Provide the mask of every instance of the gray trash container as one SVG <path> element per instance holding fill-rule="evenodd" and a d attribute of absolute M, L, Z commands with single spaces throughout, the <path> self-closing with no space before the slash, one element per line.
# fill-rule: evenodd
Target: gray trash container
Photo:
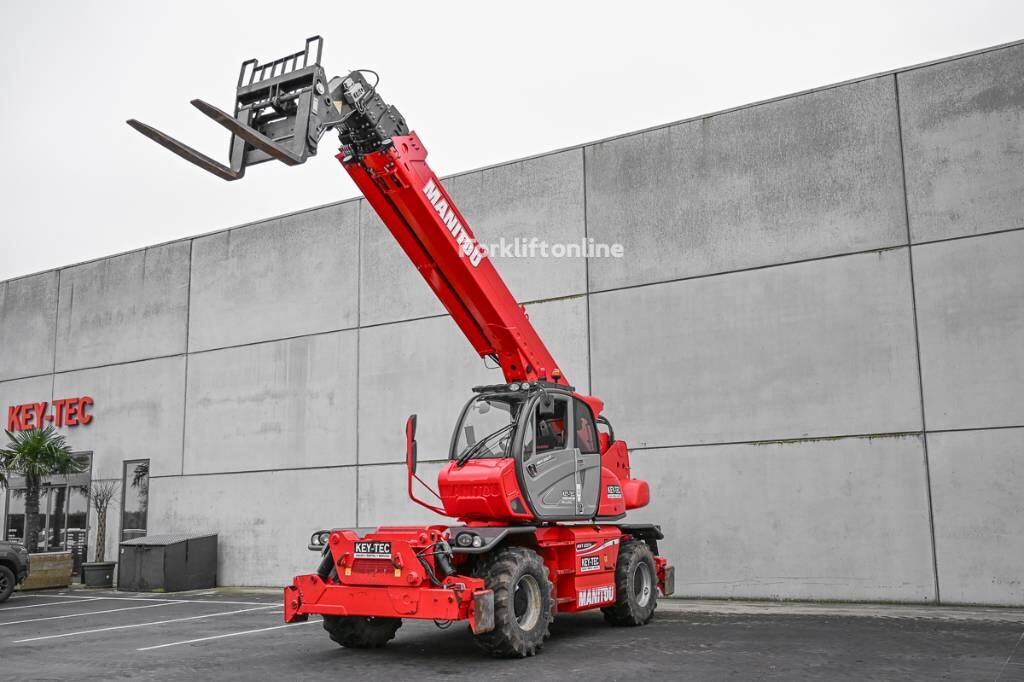
<path fill-rule="evenodd" d="M 183 534 L 145 536 L 120 542 L 117 590 L 141 592 L 150 591 L 169 592 L 216 587 L 217 549 L 217 535 Z"/>

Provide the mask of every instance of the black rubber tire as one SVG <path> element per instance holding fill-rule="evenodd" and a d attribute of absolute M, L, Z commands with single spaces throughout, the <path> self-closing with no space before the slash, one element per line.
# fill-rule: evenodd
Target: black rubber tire
<path fill-rule="evenodd" d="M 398 618 L 392 618 L 361 616 L 341 616 L 323 615 L 323 626 L 333 641 L 347 648 L 370 649 L 382 647 L 388 642 L 395 637 L 397 630 L 402 626 L 402 620 Z"/>
<path fill-rule="evenodd" d="M 653 554 L 646 542 L 634 540 L 624 543 L 620 548 L 615 572 L 616 592 L 616 600 L 614 604 L 602 609 L 606 622 L 616 626 L 636 626 L 648 623 L 652 619 L 656 609 L 658 592 L 656 567 Z"/>
<path fill-rule="evenodd" d="M 521 547 L 508 547 L 498 550 L 478 564 L 474 574 L 484 580 L 486 587 L 494 592 L 495 628 L 492 632 L 473 636 L 477 645 L 491 656 L 502 658 L 519 658 L 532 656 L 540 651 L 545 640 L 550 637 L 550 625 L 554 619 L 556 604 L 553 585 L 546 565 L 535 551 Z M 515 612 L 518 595 L 522 612 L 518 618 Z"/>
<path fill-rule="evenodd" d="M 0 603 L 6 602 L 13 592 L 15 587 L 15 576 L 12 570 L 6 566 L 0 565 Z"/>

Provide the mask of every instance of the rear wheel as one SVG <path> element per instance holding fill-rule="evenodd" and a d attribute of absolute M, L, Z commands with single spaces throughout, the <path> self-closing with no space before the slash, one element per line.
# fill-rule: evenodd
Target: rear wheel
<path fill-rule="evenodd" d="M 0 603 L 5 602 L 11 595 L 15 586 L 15 576 L 12 570 L 6 566 L 0 565 Z"/>
<path fill-rule="evenodd" d="M 613 605 L 602 609 L 606 621 L 615 626 L 634 626 L 646 624 L 653 617 L 657 602 L 657 577 L 653 554 L 645 542 L 633 540 L 623 544 L 620 549 L 616 567 L 616 600 Z"/>
<path fill-rule="evenodd" d="M 340 616 L 324 615 L 323 620 L 323 627 L 329 634 L 331 639 L 344 647 L 364 649 L 379 648 L 395 637 L 397 630 L 402 626 L 402 620 L 398 618 L 392 618 L 357 616 Z"/>
<path fill-rule="evenodd" d="M 474 636 L 476 643 L 489 654 L 496 657 L 524 657 L 536 654 L 550 635 L 550 624 L 554 618 L 555 605 L 554 588 L 549 578 L 547 566 L 536 552 L 522 547 L 508 547 L 498 551 L 482 563 L 475 572 L 494 593 L 495 629 L 491 632 Z"/>

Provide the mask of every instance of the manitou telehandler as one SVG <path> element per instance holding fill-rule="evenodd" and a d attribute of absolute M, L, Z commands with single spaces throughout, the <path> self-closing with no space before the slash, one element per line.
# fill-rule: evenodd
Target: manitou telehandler
<path fill-rule="evenodd" d="M 599 398 L 580 394 L 571 386 L 487 256 L 444 187 L 426 163 L 426 149 L 398 111 L 381 100 L 376 73 L 362 68 L 328 80 L 320 63 L 323 40 L 313 36 L 302 51 L 265 64 L 250 59 L 241 65 L 233 115 L 197 99 L 191 104 L 232 132 L 228 167 L 144 124 L 130 119 L 129 125 L 187 160 L 226 180 L 240 179 L 249 165 L 275 159 L 293 166 L 316 154 L 319 138 L 331 128 L 340 136 L 339 160 L 481 357 L 490 357 L 501 367 L 506 383 L 475 387 L 457 422 L 444 468 L 438 476 L 437 504 L 423 501 L 414 494 L 413 479 L 430 489 L 417 475 L 416 416 L 405 423 L 409 498 L 458 524 L 340 528 L 313 532 L 308 548 L 322 554 L 315 573 L 296 577 L 284 593 L 284 618 L 289 624 L 319 613 L 332 640 L 346 647 L 380 647 L 394 637 L 404 618 L 432 619 L 441 625 L 465 619 L 480 646 L 494 656 L 529 657 L 540 650 L 555 614 L 600 608 L 611 625 L 643 625 L 654 615 L 658 592 L 673 593 L 674 569 L 658 554 L 659 526 L 622 523 L 626 511 L 648 504 L 649 484 L 631 477 L 627 445 L 616 439 Z"/>

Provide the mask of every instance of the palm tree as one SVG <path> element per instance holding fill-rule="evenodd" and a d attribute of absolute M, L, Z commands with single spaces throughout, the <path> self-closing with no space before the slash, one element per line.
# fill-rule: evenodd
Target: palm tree
<path fill-rule="evenodd" d="M 51 424 L 42 429 L 33 429 L 14 433 L 4 430 L 9 440 L 6 448 L 0 450 L 0 471 L 7 475 L 19 475 L 25 478 L 25 545 L 32 551 L 38 546 L 39 497 L 42 479 L 49 476 L 83 472 L 87 465 L 75 458 L 63 435 L 59 434 Z"/>

